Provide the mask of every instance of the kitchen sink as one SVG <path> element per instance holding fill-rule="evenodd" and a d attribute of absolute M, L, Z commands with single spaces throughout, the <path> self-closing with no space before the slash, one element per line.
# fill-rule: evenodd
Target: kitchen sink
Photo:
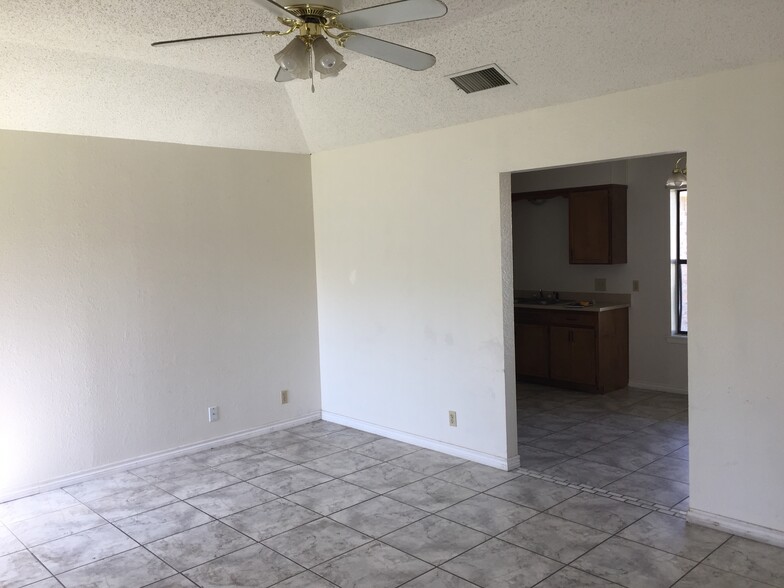
<path fill-rule="evenodd" d="M 531 298 L 519 298 L 515 299 L 515 304 L 525 304 L 544 305 L 548 305 L 559 304 L 563 301 L 553 298 L 545 298 L 533 297 Z"/>

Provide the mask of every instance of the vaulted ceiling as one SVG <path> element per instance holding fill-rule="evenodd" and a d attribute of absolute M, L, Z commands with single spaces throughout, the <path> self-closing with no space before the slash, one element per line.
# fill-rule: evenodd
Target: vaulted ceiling
<path fill-rule="evenodd" d="M 288 42 L 288 38 L 243 37 L 158 48 L 149 47 L 152 41 L 191 36 L 268 29 L 279 26 L 274 16 L 248 0 L 0 0 L 0 128 L 138 139 L 202 145 L 306 153 L 377 140 L 753 64 L 784 58 L 784 1 L 775 0 L 445 0 L 450 12 L 441 19 L 373 29 L 364 32 L 437 55 L 437 65 L 423 72 L 413 72 L 344 50 L 347 67 L 336 79 L 316 80 L 316 94 L 311 94 L 309 81 L 273 82 L 277 67 L 271 56 Z M 458 91 L 447 75 L 495 62 L 518 84 L 470 95 Z M 380 3 L 372 0 L 320 1 L 350 10 Z"/>

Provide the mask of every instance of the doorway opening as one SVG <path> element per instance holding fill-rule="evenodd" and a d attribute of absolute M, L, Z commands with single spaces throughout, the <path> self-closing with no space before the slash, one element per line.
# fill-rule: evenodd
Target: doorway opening
<path fill-rule="evenodd" d="M 685 249 L 686 230 L 684 197 L 673 195 L 665 184 L 676 158 L 686 154 L 675 153 L 516 173 L 511 175 L 517 439 L 521 467 L 542 476 L 628 497 L 640 503 L 680 511 L 688 511 L 688 440 L 687 337 L 677 319 L 683 312 L 685 260 L 677 256 Z"/>

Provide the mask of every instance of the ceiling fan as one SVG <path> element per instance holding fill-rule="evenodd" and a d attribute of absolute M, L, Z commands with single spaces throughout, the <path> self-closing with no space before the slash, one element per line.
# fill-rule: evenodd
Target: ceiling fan
<path fill-rule="evenodd" d="M 313 73 L 315 69 L 324 78 L 336 76 L 345 66 L 343 58 L 329 43 L 329 38 L 338 46 L 406 68 L 417 71 L 425 70 L 435 64 L 436 59 L 433 55 L 407 47 L 355 32 L 362 29 L 441 17 L 447 13 L 447 6 L 439 0 L 399 0 L 395 2 L 347 12 L 341 12 L 333 7 L 313 4 L 298 4 L 283 6 L 272 0 L 251 0 L 273 13 L 287 29 L 282 31 L 255 31 L 195 37 L 155 42 L 151 46 L 158 47 L 180 43 L 249 35 L 282 36 L 297 33 L 296 37 L 282 50 L 273 56 L 279 68 L 275 78 L 276 82 L 286 82 L 296 79 L 310 79 L 313 92 Z"/>

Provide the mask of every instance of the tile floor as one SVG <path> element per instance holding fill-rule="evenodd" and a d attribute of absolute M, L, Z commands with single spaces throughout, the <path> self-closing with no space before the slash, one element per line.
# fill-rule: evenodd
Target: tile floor
<path fill-rule="evenodd" d="M 784 551 L 708 529 L 690 526 L 670 508 L 667 515 L 620 496 L 530 470 L 504 472 L 352 429 L 320 421 L 224 447 L 109 476 L 0 505 L 0 587 L 109 587 L 128 588 L 259 587 L 296 588 L 361 587 L 379 588 L 560 587 L 784 587 Z M 545 402 L 536 392 L 520 406 L 527 419 L 548 411 L 535 412 L 529 402 Z M 616 428 L 622 422 L 599 417 L 578 423 L 597 424 L 580 431 L 598 431 L 602 423 Z M 570 415 L 585 414 L 581 401 L 569 401 Z M 556 421 L 542 416 L 538 422 L 553 427 Z"/>
<path fill-rule="evenodd" d="M 636 499 L 645 504 L 681 511 L 688 511 L 688 408 L 686 395 L 629 389 L 598 395 L 528 384 L 518 384 L 518 442 L 522 468 L 579 484 L 583 484 Z"/>

